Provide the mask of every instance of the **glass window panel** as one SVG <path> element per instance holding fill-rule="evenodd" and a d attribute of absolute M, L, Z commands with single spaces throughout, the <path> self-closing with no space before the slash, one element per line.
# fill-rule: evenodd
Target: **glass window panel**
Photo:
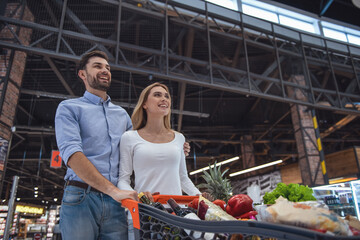
<path fill-rule="evenodd" d="M 278 23 L 278 19 L 277 14 L 261 9 L 251 6 L 244 4 L 242 5 L 243 11 L 243 13 L 256 17 L 269 21 L 273 22 Z"/>
<path fill-rule="evenodd" d="M 317 19 L 310 17 L 300 13 L 285 9 L 279 7 L 278 6 L 277 11 L 279 14 L 279 15 L 290 16 L 293 18 L 305 21 L 306 22 L 311 23 L 317 21 Z"/>
<path fill-rule="evenodd" d="M 218 5 L 227 8 L 238 11 L 238 7 L 237 2 L 236 0 L 205 0 L 207 1 Z"/>
<path fill-rule="evenodd" d="M 327 37 L 342 41 L 347 42 L 347 40 L 346 36 L 344 32 L 337 31 L 332 29 L 327 28 L 323 28 L 324 36 Z"/>
<path fill-rule="evenodd" d="M 345 28 L 345 30 L 346 32 L 351 34 L 360 36 L 360 31 L 358 30 L 347 28 Z"/>
<path fill-rule="evenodd" d="M 313 24 L 296 19 L 281 15 L 279 16 L 280 24 L 295 28 L 305 31 L 313 33 L 315 33 L 315 29 Z"/>
<path fill-rule="evenodd" d="M 356 44 L 356 45 L 360 45 L 360 36 L 356 36 L 348 34 L 348 39 L 349 43 Z"/>
<path fill-rule="evenodd" d="M 335 30 L 344 31 L 345 27 L 343 26 L 342 26 L 335 24 L 329 22 L 321 21 L 321 25 L 324 27 L 333 29 Z"/>
<path fill-rule="evenodd" d="M 254 0 L 242 0 L 243 6 L 244 4 L 248 5 L 260 8 L 260 9 L 264 9 L 269 11 L 272 12 L 276 12 L 277 7 L 273 5 L 258 1 Z"/>

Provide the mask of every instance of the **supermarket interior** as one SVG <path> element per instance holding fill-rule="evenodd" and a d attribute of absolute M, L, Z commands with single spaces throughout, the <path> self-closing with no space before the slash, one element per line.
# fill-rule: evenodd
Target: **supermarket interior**
<path fill-rule="evenodd" d="M 278 187 L 278 183 L 304 185 L 312 189 L 314 197 L 344 220 L 348 215 L 360 220 L 360 17 L 360 0 L 182 0 L 44 0 L 40 1 L 18 0 L 2 0 L 0 4 L 0 230 L 0 239 L 36 239 L 61 240 L 59 221 L 67 167 L 61 158 L 55 134 L 55 113 L 61 101 L 83 96 L 85 89 L 76 72 L 82 55 L 93 50 L 101 50 L 108 55 L 111 68 L 111 86 L 108 91 L 112 103 L 122 107 L 131 116 L 142 90 L 151 83 L 160 82 L 167 86 L 171 95 L 171 128 L 183 134 L 191 149 L 185 160 L 189 177 L 195 185 L 208 184 L 203 172 L 220 165 L 230 183 L 232 195 L 243 194 L 251 195 L 254 204 L 264 204 L 263 197 Z"/>

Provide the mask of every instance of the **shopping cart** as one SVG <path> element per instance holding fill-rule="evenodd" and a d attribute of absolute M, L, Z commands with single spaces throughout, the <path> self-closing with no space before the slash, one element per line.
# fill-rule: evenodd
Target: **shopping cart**
<path fill-rule="evenodd" d="M 280 240 L 284 239 L 289 240 L 351 240 L 360 239 L 360 236 L 345 237 L 337 236 L 333 236 L 315 231 L 302 228 L 279 224 L 268 223 L 259 221 L 203 221 L 188 219 L 171 214 L 150 206 L 130 199 L 122 200 L 122 205 L 130 210 L 133 220 L 133 225 L 135 229 L 135 239 L 166 239 L 164 240 L 197 239 L 240 240 Z M 163 204 L 171 197 L 179 204 L 187 204 L 195 198 L 195 196 L 155 195 L 154 200 Z"/>

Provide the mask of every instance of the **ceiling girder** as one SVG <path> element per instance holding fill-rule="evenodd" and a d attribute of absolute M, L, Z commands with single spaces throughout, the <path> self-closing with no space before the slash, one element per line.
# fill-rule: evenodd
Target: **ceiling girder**
<path fill-rule="evenodd" d="M 306 105 L 316 108 L 341 111 L 345 113 L 354 114 L 358 114 L 357 109 L 345 109 L 342 105 L 338 106 L 334 105 L 326 106 L 314 103 L 292 99 L 284 97 L 280 95 L 273 95 L 268 92 L 264 93 L 259 88 L 253 89 L 249 86 L 244 85 L 240 87 L 235 82 L 229 81 L 224 77 L 221 79 L 215 79 L 209 83 L 205 81 L 199 80 L 199 76 L 190 76 L 178 70 L 176 72 L 166 71 L 169 74 L 160 73 L 153 69 L 144 67 L 135 69 L 129 65 L 115 64 L 115 69 L 146 75 L 152 74 L 157 77 L 169 79 L 180 82 L 185 82 L 191 84 L 205 86 L 211 88 L 220 89 L 226 91 L 236 92 L 242 94 L 248 94 L 259 97 L 277 101 L 283 101 Z M 1 16 L 0 20 L 29 27 L 35 27 L 53 32 L 62 32 L 62 36 L 68 36 L 99 44 L 104 44 L 110 46 L 116 46 L 137 52 L 146 52 L 146 54 L 154 54 L 160 57 L 165 57 L 167 50 L 161 51 L 150 49 L 125 43 L 118 43 L 112 40 L 95 37 L 90 32 L 84 31 L 88 34 L 83 34 L 37 24 L 27 22 L 19 20 L 12 20 Z M 272 78 L 260 76 L 254 73 L 247 73 L 234 68 L 209 62 L 196 60 L 191 58 L 179 56 L 173 53 L 167 56 L 173 60 L 188 62 L 188 66 L 192 64 L 205 67 L 210 65 L 210 68 L 214 71 L 226 72 L 229 74 L 234 74 L 238 76 L 250 77 L 250 82 L 257 81 L 262 81 L 274 84 L 281 90 L 286 86 L 301 89 L 306 92 L 309 91 L 307 86 L 303 87 L 289 82 Z M 19 44 L 6 43 L 1 40 L 0 46 L 12 48 L 61 59 L 69 54 L 54 53 L 53 51 L 36 49 L 37 48 L 23 46 Z M 358 96 L 350 93 L 340 93 L 337 88 L 336 91 L 332 90 L 328 90 L 329 94 L 339 97 L 357 100 Z M 79 57 L 71 55 L 65 58 L 69 60 L 78 61 Z M 285 51 L 281 54 L 289 53 L 294 54 L 289 51 L 278 48 L 278 52 Z M 321 92 L 325 89 L 313 88 L 313 91 Z M 255 42 L 253 43 L 260 47 L 265 44 Z M 201 76 L 203 80 L 212 76 Z M 231 34 L 221 33 L 225 36 L 232 36 Z M 343 100 L 338 99 L 334 102 L 343 102 Z M 330 71 L 334 71 L 335 62 Z M 270 49 L 272 46 L 265 46 Z M 91 40 L 88 38 L 90 33 Z M 171 67 L 168 63 L 165 65 Z M 297 54 L 300 59 L 301 55 Z M 246 39 L 245 41 L 251 41 Z"/>

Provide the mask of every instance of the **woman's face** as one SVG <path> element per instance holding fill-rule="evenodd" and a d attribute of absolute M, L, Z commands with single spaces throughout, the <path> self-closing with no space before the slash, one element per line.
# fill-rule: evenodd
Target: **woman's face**
<path fill-rule="evenodd" d="M 161 86 L 157 86 L 151 89 L 147 99 L 144 104 L 143 107 L 146 111 L 148 116 L 151 114 L 165 116 L 169 113 L 171 106 L 170 94 L 162 87 Z"/>

